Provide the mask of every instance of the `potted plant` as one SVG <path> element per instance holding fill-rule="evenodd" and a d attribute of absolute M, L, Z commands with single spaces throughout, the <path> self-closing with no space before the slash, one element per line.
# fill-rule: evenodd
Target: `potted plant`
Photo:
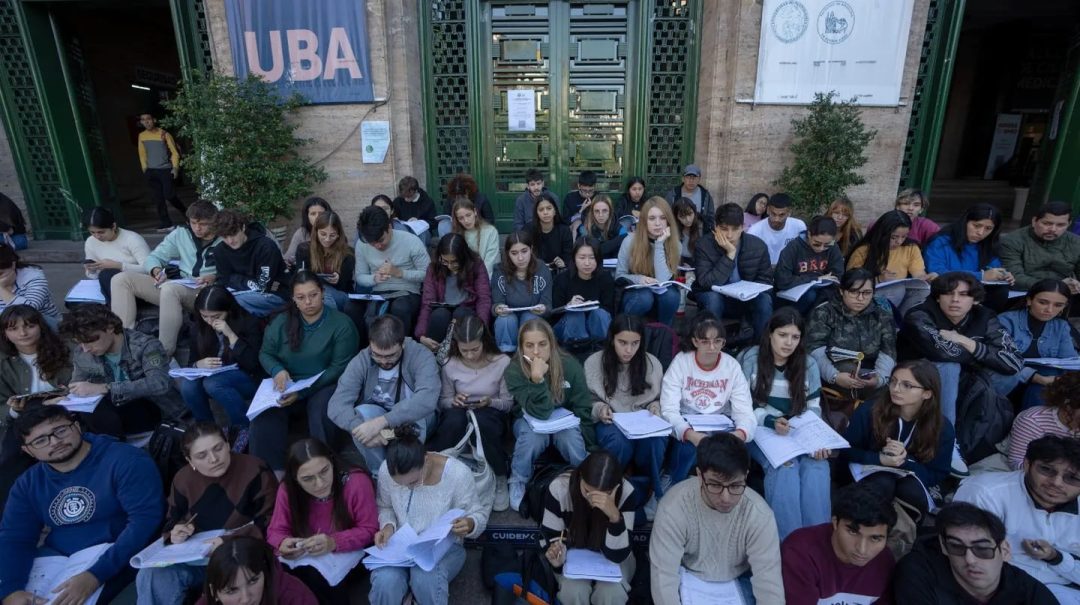
<path fill-rule="evenodd" d="M 831 201 L 844 194 L 848 187 L 865 183 L 865 179 L 856 171 L 868 161 L 864 153 L 867 146 L 876 135 L 876 131 L 867 129 L 861 119 L 859 110 L 853 101 L 834 102 L 835 92 L 817 93 L 806 116 L 792 119 L 792 129 L 796 139 L 790 147 L 794 157 L 791 165 L 784 168 L 781 175 L 774 183 L 791 196 L 796 210 L 808 217 L 822 212 Z"/>
<path fill-rule="evenodd" d="M 182 158 L 182 166 L 197 185 L 200 195 L 224 208 L 241 210 L 265 225 L 280 217 L 291 216 L 294 203 L 312 192 L 312 185 L 326 179 L 325 171 L 299 154 L 299 148 L 310 141 L 295 136 L 297 125 L 286 118 L 306 101 L 298 94 L 282 99 L 275 87 L 254 75 L 241 79 L 214 73 L 209 74 L 193 73 L 181 86 L 175 98 L 164 103 L 169 115 L 162 124 L 193 143 L 195 151 Z"/>

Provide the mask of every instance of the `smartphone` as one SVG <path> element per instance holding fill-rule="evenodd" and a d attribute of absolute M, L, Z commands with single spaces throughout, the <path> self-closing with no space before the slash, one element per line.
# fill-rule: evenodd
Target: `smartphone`
<path fill-rule="evenodd" d="M 327 279 L 332 278 L 334 274 L 332 273 L 316 273 L 316 276 L 323 279 Z"/>
<path fill-rule="evenodd" d="M 859 378 L 863 380 L 867 380 L 875 377 L 877 373 L 875 370 L 861 370 L 858 375 Z"/>
<path fill-rule="evenodd" d="M 98 262 L 90 259 L 85 259 L 81 261 L 83 265 L 93 264 Z"/>

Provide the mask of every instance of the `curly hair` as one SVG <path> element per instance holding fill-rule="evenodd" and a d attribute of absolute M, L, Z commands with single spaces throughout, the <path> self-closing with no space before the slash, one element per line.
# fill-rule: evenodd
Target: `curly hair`
<path fill-rule="evenodd" d="M 87 304 L 78 306 L 67 314 L 60 323 L 59 330 L 61 336 L 79 343 L 91 342 L 97 338 L 97 333 L 102 332 L 119 334 L 123 332 L 122 321 L 109 308 L 102 304 Z"/>
<path fill-rule="evenodd" d="M 37 325 L 40 329 L 40 336 L 37 345 L 37 355 L 36 364 L 42 378 L 51 381 L 63 369 L 71 366 L 71 352 L 56 333 L 50 329 L 39 311 L 27 305 L 13 305 L 6 308 L 0 315 L 0 354 L 13 358 L 18 352 L 15 346 L 8 338 L 6 334 L 7 329 L 16 327 L 19 321 L 29 325 Z"/>
<path fill-rule="evenodd" d="M 226 209 L 218 212 L 214 219 L 214 225 L 215 233 L 220 236 L 230 236 L 235 234 L 244 230 L 249 222 L 247 217 L 243 214 L 234 210 Z"/>
<path fill-rule="evenodd" d="M 1080 371 L 1068 371 L 1055 379 L 1043 392 L 1043 399 L 1046 406 L 1053 408 L 1074 411 L 1080 408 Z"/>

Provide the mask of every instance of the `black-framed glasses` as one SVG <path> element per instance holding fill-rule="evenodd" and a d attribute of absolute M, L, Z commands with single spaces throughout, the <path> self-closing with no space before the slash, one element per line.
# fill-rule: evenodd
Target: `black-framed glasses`
<path fill-rule="evenodd" d="M 746 482 L 741 482 L 729 484 L 712 483 L 702 480 L 702 487 L 707 494 L 714 495 L 721 495 L 727 490 L 731 495 L 735 496 L 742 495 L 746 488 Z"/>
<path fill-rule="evenodd" d="M 1064 483 L 1073 487 L 1080 487 L 1080 475 L 1072 471 L 1064 471 L 1059 473 L 1054 467 L 1042 462 L 1037 462 L 1033 465 L 1035 471 L 1040 475 L 1045 478 L 1052 480 L 1060 476 Z"/>
<path fill-rule="evenodd" d="M 61 441 L 69 436 L 74 429 L 75 423 L 71 422 L 57 427 L 52 431 L 48 433 L 38 436 L 25 444 L 32 449 L 42 449 L 48 446 L 52 440 Z"/>
<path fill-rule="evenodd" d="M 947 537 L 942 540 L 942 544 L 947 554 L 951 556 L 964 557 L 969 549 L 976 558 L 986 560 L 994 559 L 1000 544 L 978 544 L 968 545 L 956 539 Z"/>
<path fill-rule="evenodd" d="M 856 299 L 863 299 L 872 297 L 874 293 L 874 290 L 845 290 L 845 292 L 851 296 Z"/>
<path fill-rule="evenodd" d="M 899 381 L 894 378 L 890 378 L 887 384 L 889 388 L 905 392 L 918 389 L 919 390 L 925 390 L 925 387 L 905 381 Z"/>

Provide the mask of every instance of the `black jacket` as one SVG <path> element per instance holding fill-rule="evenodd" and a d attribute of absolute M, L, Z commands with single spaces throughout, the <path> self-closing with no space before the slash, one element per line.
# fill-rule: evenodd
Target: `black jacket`
<path fill-rule="evenodd" d="M 715 211 L 714 200 L 709 191 L 705 187 L 698 185 L 701 192 L 701 207 L 699 211 L 704 227 L 703 232 L 708 233 L 712 231 L 714 225 Z M 681 184 L 668 191 L 665 198 L 672 207 L 677 200 L 685 195 L 682 192 L 682 186 Z"/>
<path fill-rule="evenodd" d="M 353 251 L 349 250 L 342 259 L 341 266 L 337 272 L 339 275 L 337 284 L 331 284 L 324 279 L 320 277 L 320 279 L 325 285 L 330 286 L 342 292 L 349 293 L 354 292 L 354 276 L 356 260 Z M 296 264 L 297 270 L 305 270 L 314 271 L 310 257 L 310 242 L 301 243 L 297 248 L 296 257 Z"/>
<path fill-rule="evenodd" d="M 478 208 L 480 216 L 489 224 L 495 225 L 495 216 L 489 199 L 482 193 L 478 192 L 473 200 L 474 205 Z M 453 202 L 448 198 L 444 198 L 443 203 L 443 215 L 452 216 L 452 210 Z"/>
<path fill-rule="evenodd" d="M 963 590 L 955 579 L 948 560 L 938 545 L 938 540 L 934 539 L 929 545 L 918 547 L 899 561 L 895 569 L 894 584 L 894 602 L 901 605 L 913 604 L 956 605 L 977 605 L 981 603 Z M 1008 563 L 1002 563 L 1000 584 L 996 593 L 985 605 L 1055 605 L 1059 603 L 1048 588 L 1024 571 Z"/>
<path fill-rule="evenodd" d="M 810 247 L 806 233 L 787 243 L 780 255 L 775 270 L 775 283 L 777 290 L 785 290 L 818 279 L 825 273 L 829 273 L 838 277 L 842 276 L 845 270 L 845 262 L 838 246 L 834 245 L 821 253 L 816 252 Z"/>
<path fill-rule="evenodd" d="M 555 308 L 566 306 L 575 295 L 580 295 L 586 300 L 598 300 L 601 308 L 614 315 L 614 302 L 615 288 L 614 279 L 611 272 L 603 269 L 598 258 L 598 265 L 591 279 L 587 280 L 578 279 L 576 269 L 570 269 L 559 272 L 553 280 L 552 303 Z"/>
<path fill-rule="evenodd" d="M 573 237 L 568 226 L 560 223 L 555 225 L 552 231 L 545 234 L 535 225 L 533 231 L 534 247 L 537 257 L 545 263 L 550 264 L 558 257 L 562 258 L 567 267 L 571 267 L 572 259 Z"/>
<path fill-rule="evenodd" d="M 238 364 L 239 368 L 253 378 L 260 379 L 267 375 L 259 360 L 259 356 L 263 338 L 264 324 L 260 319 L 245 312 L 236 326 L 230 323 L 230 327 L 239 337 L 235 346 L 230 346 L 228 339 L 223 337 L 219 340 L 216 333 L 206 335 L 210 337 L 205 339 L 201 324 L 195 334 L 195 347 L 191 350 L 190 361 L 191 365 L 203 358 L 210 357 L 221 357 L 223 365 Z"/>
<path fill-rule="evenodd" d="M 625 216 L 632 216 L 634 211 L 640 212 L 642 206 L 649 197 L 646 192 L 637 204 L 631 202 L 627 194 L 624 193 L 617 201 L 615 207 L 615 214 L 614 219 L 617 220 Z"/>
<path fill-rule="evenodd" d="M 403 197 L 399 196 L 392 200 L 391 205 L 397 218 L 402 221 L 407 221 L 411 219 L 419 219 L 428 222 L 432 233 L 437 233 L 437 230 L 435 218 L 437 214 L 435 202 L 423 188 L 419 188 L 419 198 L 415 203 L 406 201 Z"/>
<path fill-rule="evenodd" d="M 751 281 L 769 284 L 773 283 L 772 269 L 767 246 L 760 238 L 746 233 L 741 236 L 734 261 L 728 257 L 726 253 L 708 232 L 697 241 L 694 260 L 695 278 L 692 289 L 699 292 L 710 291 L 712 286 L 727 284 L 737 261 L 740 280 Z"/>
<path fill-rule="evenodd" d="M 222 241 L 215 247 L 214 254 L 217 271 L 217 283 L 238 291 L 254 291 L 277 294 L 284 297 L 282 285 L 286 268 L 280 247 L 267 235 L 264 227 L 258 223 L 252 222 L 246 229 L 248 239 L 240 248 L 235 250 Z"/>
<path fill-rule="evenodd" d="M 1023 359 L 1010 336 L 1001 326 L 995 313 L 982 305 L 974 305 L 964 320 L 955 325 L 946 317 L 935 299 L 930 298 L 907 312 L 900 330 L 898 346 L 900 360 L 924 358 L 934 362 L 956 362 L 967 368 L 980 367 L 1006 375 L 1015 375 L 1023 368 Z M 943 330 L 953 330 L 976 341 L 975 352 L 971 353 L 961 346 L 945 339 L 939 333 Z"/>
<path fill-rule="evenodd" d="M 562 220 L 568 225 L 575 215 L 579 214 L 582 205 L 585 199 L 578 190 L 572 190 L 563 199 Z M 591 199 L 596 199 L 595 196 Z"/>
<path fill-rule="evenodd" d="M 609 223 L 606 235 L 598 225 L 593 225 L 593 229 L 588 233 L 584 233 L 584 225 L 580 226 L 579 237 L 589 237 L 595 239 L 599 244 L 601 255 L 604 259 L 610 259 L 617 258 L 620 247 L 625 236 L 620 234 L 621 227 L 617 221 L 613 218 Z"/>

